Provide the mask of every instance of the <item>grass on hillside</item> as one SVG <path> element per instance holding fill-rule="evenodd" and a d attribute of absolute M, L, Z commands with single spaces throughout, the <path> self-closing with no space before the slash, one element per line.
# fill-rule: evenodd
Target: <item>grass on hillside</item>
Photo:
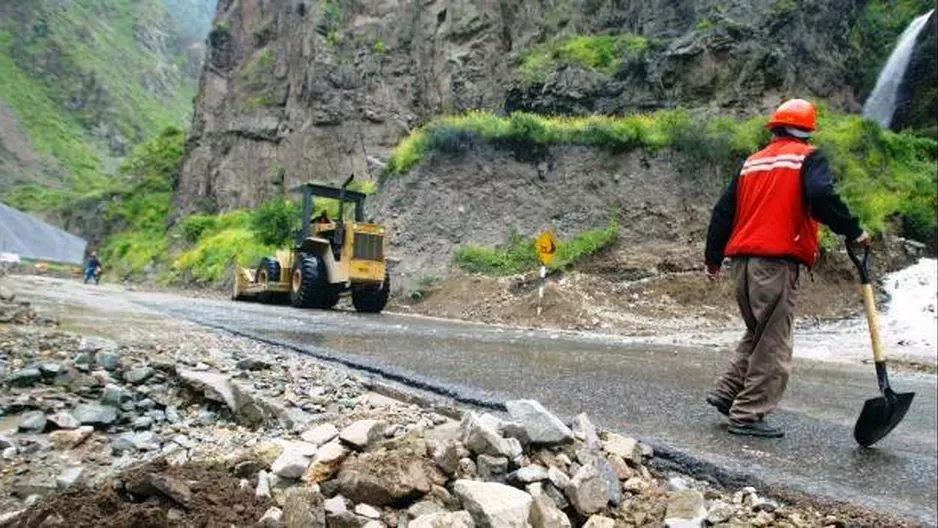
<path fill-rule="evenodd" d="M 770 136 L 763 126 L 765 118 L 761 116 L 742 121 L 727 117 L 704 120 L 692 118 L 685 110 L 658 112 L 650 115 L 567 117 L 551 117 L 522 113 L 499 116 L 484 111 L 440 118 L 416 130 L 393 150 L 384 178 L 409 171 L 433 152 L 451 153 L 464 151 L 482 143 L 529 154 L 541 148 L 561 144 L 591 146 L 613 153 L 639 149 L 651 151 L 670 148 L 692 159 L 721 167 L 727 180 L 747 155 L 764 145 Z M 828 154 L 841 193 L 866 227 L 876 232 L 882 231 L 893 216 L 903 217 L 907 235 L 935 246 L 938 227 L 936 208 L 936 140 L 907 133 L 894 133 L 858 116 L 830 113 L 822 108 L 815 142 Z"/>
<path fill-rule="evenodd" d="M 108 237 L 99 249 L 99 253 L 107 269 L 123 278 L 137 277 L 149 266 L 158 266 L 167 262 L 168 246 L 166 235 L 166 223 L 172 200 L 172 176 L 184 154 L 185 146 L 185 132 L 178 128 L 169 127 L 153 138 L 137 147 L 121 167 L 121 172 L 127 182 L 108 189 L 104 194 L 108 196 L 106 212 L 108 224 L 125 226 L 125 230 Z"/>
<path fill-rule="evenodd" d="M 11 58 L 11 49 L 14 35 L 4 28 L 0 33 L 0 99 L 14 109 L 34 148 L 39 153 L 57 159 L 72 174 L 68 183 L 70 189 L 54 189 L 36 185 L 23 185 L 4 196 L 4 201 L 17 208 L 29 210 L 46 210 L 60 206 L 71 195 L 70 191 L 87 192 L 99 187 L 106 181 L 100 174 L 101 161 L 97 153 L 90 147 L 80 131 L 80 125 L 74 118 L 62 112 L 44 84 L 22 71 Z"/>
<path fill-rule="evenodd" d="M 160 68 L 160 59 L 139 41 L 142 26 L 153 26 L 156 32 L 167 31 L 172 22 L 160 1 L 112 0 L 73 0 L 69 2 L 39 2 L 23 8 L 31 24 L 20 26 L 10 19 L 0 26 L 0 98 L 13 109 L 37 151 L 59 161 L 70 175 L 59 188 L 32 184 L 17 185 L 4 193 L 3 200 L 12 206 L 28 211 L 52 211 L 113 186 L 114 177 L 106 173 L 107 144 L 94 145 L 88 131 L 112 124 L 109 135 L 120 135 L 131 145 L 138 143 L 153 131 L 185 124 L 191 114 L 195 82 L 186 83 L 180 72 L 171 67 Z M 164 40 L 172 53 L 172 38 Z M 177 49 L 180 58 L 185 50 Z"/>
<path fill-rule="evenodd" d="M 532 80 L 542 78 L 564 64 L 576 66 L 608 75 L 614 73 L 623 61 L 623 57 L 638 57 L 648 49 L 649 41 L 640 35 L 626 33 L 609 35 L 575 35 L 556 38 L 523 51 L 518 58 L 518 66 L 521 73 Z"/>
<path fill-rule="evenodd" d="M 535 247 L 535 239 L 513 232 L 508 235 L 507 243 L 500 247 L 490 247 L 472 244 L 468 244 L 457 247 L 453 258 L 456 265 L 467 271 L 495 275 L 509 275 L 523 273 L 536 269 L 539 263 Z M 555 258 L 547 268 L 551 269 L 561 269 L 601 250 L 609 246 L 616 241 L 619 231 L 619 224 L 614 218 L 603 228 L 592 229 L 579 233 L 569 240 L 559 240 Z"/>
<path fill-rule="evenodd" d="M 260 242 L 251 227 L 253 214 L 247 211 L 238 211 L 216 216 L 214 221 L 205 225 L 196 242 L 176 256 L 172 263 L 172 270 L 176 278 L 194 281 L 205 284 L 216 283 L 224 279 L 234 264 L 249 266 L 256 264 L 261 257 L 273 254 L 279 248 L 274 245 L 266 245 Z"/>

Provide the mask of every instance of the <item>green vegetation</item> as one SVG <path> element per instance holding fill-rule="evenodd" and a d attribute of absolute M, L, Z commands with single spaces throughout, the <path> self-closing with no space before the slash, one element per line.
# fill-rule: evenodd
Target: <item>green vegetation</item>
<path fill-rule="evenodd" d="M 79 123 L 71 116 L 62 112 L 46 85 L 20 68 L 12 58 L 14 35 L 8 30 L 0 30 L 0 99 L 15 110 L 35 150 L 39 153 L 57 159 L 71 174 L 71 181 L 65 182 L 77 192 L 87 192 L 100 186 L 103 180 L 99 172 L 101 162 L 97 153 L 91 149 L 82 134 Z M 48 188 L 40 185 L 25 185 L 13 189 L 4 196 L 4 201 L 15 207 L 28 210 L 46 210 L 60 206 L 71 194 L 68 190 Z"/>
<path fill-rule="evenodd" d="M 458 152 L 476 143 L 488 143 L 498 148 L 528 152 L 559 144 L 591 146 L 615 153 L 639 148 L 653 152 L 668 147 L 692 159 L 721 167 L 726 178 L 730 178 L 744 157 L 764 144 L 768 138 L 762 115 L 742 122 L 728 117 L 705 120 L 691 117 L 685 110 L 659 112 L 651 115 L 568 117 L 547 117 L 517 112 L 506 117 L 483 112 L 440 118 L 415 131 L 393 150 L 385 178 L 410 170 L 431 152 Z M 904 220 L 908 235 L 930 243 L 935 239 L 936 222 L 936 141 L 906 133 L 896 133 L 883 129 L 859 116 L 829 113 L 822 105 L 819 130 L 816 140 L 826 151 L 838 180 L 839 189 L 866 226 L 874 231 L 882 231 L 891 217 L 898 216 Z M 517 259 L 507 257 L 509 262 L 495 267 L 510 268 Z"/>
<path fill-rule="evenodd" d="M 167 219 L 172 199 L 172 177 L 184 153 L 185 134 L 180 128 L 168 127 L 156 137 L 138 146 L 121 167 L 121 173 L 128 179 L 127 183 L 108 190 L 105 194 L 110 198 L 107 202 L 106 217 L 107 224 L 125 226 L 124 230 L 107 238 L 100 249 L 102 259 L 111 271 L 122 277 L 137 277 L 150 265 L 167 264 L 168 245 L 165 235 Z"/>
<path fill-rule="evenodd" d="M 248 266 L 256 264 L 261 257 L 273 254 L 277 247 L 259 242 L 251 228 L 252 221 L 257 216 L 247 211 L 237 211 L 213 217 L 214 221 L 205 222 L 196 242 L 191 246 L 179 253 L 172 263 L 173 279 L 193 280 L 205 284 L 218 282 L 224 279 L 231 269 L 233 264 Z"/>
<path fill-rule="evenodd" d="M 879 72 L 886 63 L 901 34 L 913 19 L 935 8 L 935 0 L 873 0 L 866 3 L 862 14 L 851 30 L 850 41 L 858 64 L 856 68 L 858 78 L 855 81 L 861 93 L 869 93 L 875 85 Z"/>
<path fill-rule="evenodd" d="M 32 182 L 1 190 L 5 203 L 29 211 L 61 210 L 71 204 L 109 190 L 115 177 L 107 167 L 129 147 L 138 144 L 154 131 L 187 124 L 197 83 L 173 64 L 185 64 L 186 36 L 160 0 L 73 0 L 69 2 L 39 0 L 17 3 L 5 9 L 8 16 L 0 25 L 0 99 L 14 111 L 36 152 L 61 165 L 62 170 L 30 175 Z M 166 56 L 140 43 L 149 30 L 165 44 Z"/>
<path fill-rule="evenodd" d="M 521 112 L 517 112 L 505 117 L 486 112 L 473 111 L 463 115 L 444 117 L 418 129 L 400 143 L 393 151 L 389 161 L 389 174 L 407 172 L 431 152 L 459 150 L 476 142 L 489 143 L 502 148 L 528 150 L 559 144 L 567 144 L 596 147 L 611 152 L 622 152 L 640 148 L 653 151 L 668 147 L 687 152 L 710 161 L 719 161 L 744 156 L 767 138 L 767 134 L 756 120 L 740 124 L 731 119 L 699 120 L 682 110 L 661 112 L 651 115 L 567 117 L 551 117 Z"/>
<path fill-rule="evenodd" d="M 649 47 L 649 41 L 640 35 L 630 34 L 614 34 L 612 35 L 576 35 L 558 38 L 535 46 L 519 55 L 519 70 L 531 80 L 541 79 L 562 65 L 571 65 L 608 75 L 614 73 L 623 62 L 623 58 L 641 56 Z"/>
<path fill-rule="evenodd" d="M 905 235 L 936 247 L 938 232 L 937 210 L 938 176 L 936 172 L 936 141 L 907 133 L 898 134 L 882 129 L 874 123 L 856 116 L 820 118 L 818 142 L 831 159 L 832 168 L 838 179 L 839 189 L 866 226 L 875 231 L 883 231 L 892 217 L 898 216 L 903 220 Z"/>
<path fill-rule="evenodd" d="M 222 21 L 215 23 L 208 35 L 207 40 L 212 47 L 217 47 L 231 40 L 231 30 L 229 24 L 226 22 Z"/>
<path fill-rule="evenodd" d="M 255 238 L 263 244 L 273 246 L 282 246 L 288 243 L 293 237 L 294 230 L 298 227 L 299 210 L 294 203 L 283 197 L 279 197 L 262 204 L 253 215 L 250 226 Z"/>
<path fill-rule="evenodd" d="M 712 29 L 715 25 L 714 21 L 710 18 L 704 17 L 697 21 L 695 25 L 695 30 L 703 32 Z"/>
<path fill-rule="evenodd" d="M 459 246 L 454 253 L 454 262 L 461 268 L 467 271 L 496 275 L 509 275 L 523 273 L 537 268 L 538 262 L 534 238 L 521 236 L 517 231 L 511 231 L 504 246 L 495 248 L 471 244 Z M 561 269 L 601 250 L 615 242 L 618 236 L 619 224 L 614 218 L 604 228 L 592 229 L 578 234 L 568 241 L 558 241 L 557 252 L 553 261 L 547 268 L 552 269 Z"/>
<path fill-rule="evenodd" d="M 797 7 L 795 0 L 776 0 L 774 7 L 774 12 L 776 16 L 784 16 L 792 13 L 796 11 Z"/>
<path fill-rule="evenodd" d="M 340 36 L 339 31 L 342 20 L 342 16 L 341 3 L 337 0 L 319 0 L 319 7 L 323 16 L 322 21 L 319 25 L 323 34 L 330 45 L 335 46 L 339 43 Z"/>

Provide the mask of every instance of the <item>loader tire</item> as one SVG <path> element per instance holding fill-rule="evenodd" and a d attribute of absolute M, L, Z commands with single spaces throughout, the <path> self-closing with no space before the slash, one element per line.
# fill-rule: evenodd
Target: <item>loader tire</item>
<path fill-rule="evenodd" d="M 380 285 L 363 285 L 353 286 L 352 291 L 352 301 L 355 308 L 358 312 L 369 313 L 380 313 L 385 307 L 389 299 L 390 289 L 390 282 L 388 273 L 386 272 L 384 282 Z"/>
<path fill-rule="evenodd" d="M 279 282 L 280 279 L 281 267 L 278 260 L 274 257 L 263 257 L 260 261 L 255 274 L 255 281 L 258 283 Z M 266 291 L 258 294 L 258 299 L 261 303 L 270 304 L 281 304 L 289 297 L 283 293 Z"/>
<path fill-rule="evenodd" d="M 300 253 L 295 261 L 291 281 L 291 303 L 294 307 L 303 308 L 326 308 L 330 298 L 331 286 L 326 280 L 326 272 L 324 263 L 316 256 L 308 253 Z"/>

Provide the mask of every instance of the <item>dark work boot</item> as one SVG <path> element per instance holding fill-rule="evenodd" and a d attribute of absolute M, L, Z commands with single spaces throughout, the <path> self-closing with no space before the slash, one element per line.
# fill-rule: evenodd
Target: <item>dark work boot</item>
<path fill-rule="evenodd" d="M 766 438 L 780 438 L 784 436 L 784 431 L 777 427 L 770 425 L 764 419 L 759 421 L 743 424 L 735 424 L 731 423 L 728 427 L 728 432 L 732 434 Z"/>
<path fill-rule="evenodd" d="M 726 399 L 715 394 L 712 393 L 707 395 L 706 402 L 710 405 L 716 408 L 716 410 L 725 416 L 728 416 L 732 406 L 732 402 Z"/>

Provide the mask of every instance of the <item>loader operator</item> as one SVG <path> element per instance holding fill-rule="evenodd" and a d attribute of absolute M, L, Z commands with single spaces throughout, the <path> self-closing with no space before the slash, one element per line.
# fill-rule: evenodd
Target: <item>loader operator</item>
<path fill-rule="evenodd" d="M 801 265 L 812 268 L 818 252 L 818 222 L 825 224 L 834 232 L 865 248 L 871 239 L 835 191 L 831 171 L 823 153 L 806 142 L 817 128 L 815 107 L 803 99 L 792 99 L 779 106 L 766 125 L 773 137 L 767 146 L 749 157 L 714 207 L 707 236 L 705 255 L 706 275 L 712 281 L 718 279 L 724 257 L 732 258 L 737 302 L 747 328 L 725 373 L 716 380 L 714 389 L 705 400 L 729 419 L 728 431 L 733 434 L 773 438 L 783 437 L 784 431 L 766 422 L 765 417 L 776 408 L 785 391 L 791 370 L 793 320 Z"/>

